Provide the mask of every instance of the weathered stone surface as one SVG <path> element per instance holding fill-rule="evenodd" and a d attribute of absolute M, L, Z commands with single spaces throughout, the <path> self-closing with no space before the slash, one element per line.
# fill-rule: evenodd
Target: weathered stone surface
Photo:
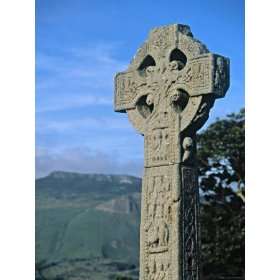
<path fill-rule="evenodd" d="M 229 86 L 229 59 L 219 55 L 210 53 L 204 44 L 194 39 L 189 27 L 185 25 L 176 24 L 153 29 L 150 33 L 148 39 L 137 52 L 126 72 L 118 73 L 115 78 L 115 112 L 126 112 L 131 122 L 138 132 L 144 135 L 145 150 L 144 173 L 142 192 L 140 259 L 140 279 L 167 279 L 176 280 L 199 279 L 199 261 L 198 188 L 195 156 L 196 148 L 196 131 L 201 128 L 208 118 L 208 114 L 216 99 L 224 96 Z"/>

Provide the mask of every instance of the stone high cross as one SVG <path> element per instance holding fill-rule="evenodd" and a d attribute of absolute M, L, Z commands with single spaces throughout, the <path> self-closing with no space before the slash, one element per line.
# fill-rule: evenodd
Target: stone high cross
<path fill-rule="evenodd" d="M 185 25 L 175 24 L 153 29 L 150 33 L 148 39 L 137 52 L 126 72 L 118 73 L 115 78 L 115 112 L 126 112 L 132 124 L 144 137 L 145 152 L 140 234 L 140 280 L 147 280 L 196 280 L 200 279 L 199 264 L 199 225 L 198 220 L 199 202 L 198 181 L 196 161 L 196 131 L 201 128 L 208 118 L 209 111 L 213 105 L 216 98 L 223 98 L 229 86 L 229 59 L 209 52 L 205 45 L 193 37 L 189 27 Z"/>

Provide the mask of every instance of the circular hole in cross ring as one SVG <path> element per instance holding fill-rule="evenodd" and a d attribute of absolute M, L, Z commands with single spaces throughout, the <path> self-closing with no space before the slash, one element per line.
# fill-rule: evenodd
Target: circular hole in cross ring
<path fill-rule="evenodd" d="M 169 67 L 171 71 L 178 70 L 178 71 L 182 70 L 185 66 L 187 62 L 187 58 L 185 54 L 180 50 L 176 48 L 170 53 L 169 62 L 170 60 Z"/>
<path fill-rule="evenodd" d="M 153 111 L 154 107 L 152 96 L 149 94 L 140 97 L 137 102 L 136 107 L 139 113 L 145 118 L 149 117 Z"/>
<path fill-rule="evenodd" d="M 142 62 L 138 68 L 138 72 L 140 76 L 145 77 L 146 77 L 154 72 L 156 64 L 156 63 L 154 59 L 151 55 L 147 55 L 143 60 Z"/>
<path fill-rule="evenodd" d="M 184 110 L 187 105 L 189 100 L 189 96 L 187 92 L 182 89 L 176 89 L 172 91 L 170 95 L 170 101 L 171 105 L 175 112 L 180 113 Z"/>

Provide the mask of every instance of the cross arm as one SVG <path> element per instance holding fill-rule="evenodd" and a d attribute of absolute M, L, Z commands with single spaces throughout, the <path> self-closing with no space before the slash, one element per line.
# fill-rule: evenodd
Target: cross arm
<path fill-rule="evenodd" d="M 229 86 L 229 59 L 225 57 L 215 54 L 211 53 L 207 53 L 191 59 L 188 66 L 183 72 L 178 75 L 177 82 L 177 87 L 181 87 L 187 91 L 190 96 L 197 96 L 209 94 L 213 94 L 215 98 L 220 98 L 224 96 Z"/>
<path fill-rule="evenodd" d="M 120 72 L 116 74 L 115 79 L 114 105 L 114 109 L 116 112 L 120 112 L 124 113 L 129 109 L 134 109 L 135 107 L 135 98 L 138 92 L 138 89 L 143 86 L 146 85 L 145 81 L 142 81 L 140 77 L 133 71 L 127 71 L 125 72 Z"/>
<path fill-rule="evenodd" d="M 180 114 L 182 118 L 181 123 L 181 131 L 185 131 L 188 127 L 192 127 L 194 130 L 198 130 L 205 123 L 208 118 L 210 110 L 214 103 L 215 99 L 224 97 L 229 87 L 229 59 L 225 57 L 216 54 L 208 53 L 196 57 L 189 61 L 189 67 L 184 72 L 178 80 L 177 89 L 181 87 L 188 92 L 191 101 L 191 105 L 186 107 L 184 111 Z"/>

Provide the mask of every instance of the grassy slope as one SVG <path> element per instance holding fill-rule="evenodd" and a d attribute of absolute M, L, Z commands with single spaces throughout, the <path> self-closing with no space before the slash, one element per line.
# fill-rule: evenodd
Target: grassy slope
<path fill-rule="evenodd" d="M 107 176 L 98 175 L 94 176 L 66 173 L 56 173 L 44 178 L 36 181 L 36 261 L 46 260 L 47 263 L 64 261 L 68 262 L 67 271 L 77 265 L 77 261 L 74 266 L 73 260 L 84 260 L 91 261 L 97 258 L 104 260 L 108 260 L 111 264 L 115 261 L 119 261 L 130 264 L 138 265 L 139 224 L 140 212 L 134 210 L 139 209 L 139 200 L 135 197 L 135 204 L 138 204 L 133 211 L 123 212 L 118 212 L 113 207 L 111 211 L 96 210 L 96 206 L 114 199 L 130 195 L 140 191 L 141 180 L 133 177 Z M 84 266 L 87 267 L 84 261 L 81 267 L 76 267 L 76 272 Z M 104 274 L 104 271 L 96 271 L 96 279 L 99 273 Z M 59 274 L 61 269 L 51 274 Z M 110 270 L 107 265 L 106 271 Z M 74 270 L 71 275 L 75 275 Z M 85 279 L 90 279 L 88 275 Z M 72 261 L 71 265 L 68 264 Z"/>

